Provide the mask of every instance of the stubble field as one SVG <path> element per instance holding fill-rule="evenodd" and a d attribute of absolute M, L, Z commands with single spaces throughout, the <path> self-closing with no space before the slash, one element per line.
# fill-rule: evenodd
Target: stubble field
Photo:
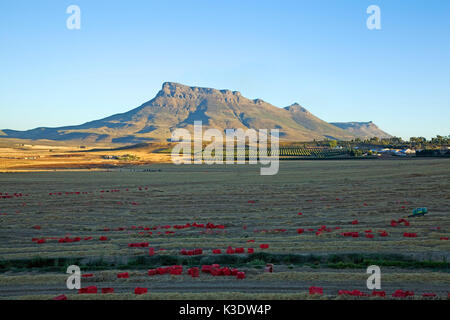
<path fill-rule="evenodd" d="M 398 289 L 414 292 L 409 298 L 422 298 L 423 293 L 434 293 L 436 299 L 447 299 L 450 290 L 449 255 L 450 164 L 448 160 L 424 160 L 281 161 L 279 173 L 274 176 L 259 176 L 259 166 L 241 165 L 224 166 L 158 164 L 102 171 L 87 171 L 21 172 L 0 174 L 0 299 L 21 298 L 48 299 L 64 293 L 69 299 L 294 299 L 318 298 L 335 299 L 356 298 L 338 290 L 357 290 L 368 295 L 373 292 L 366 287 L 368 265 L 378 265 L 381 269 L 381 286 L 388 299 Z M 97 286 L 98 294 L 81 294 L 66 288 L 66 267 L 74 264 L 80 266 L 82 274 L 82 287 Z M 234 270 L 232 275 L 215 275 L 201 270 L 202 266 L 214 264 Z M 407 218 L 415 207 L 427 207 L 430 213 L 422 217 Z M 171 273 L 160 268 L 182 265 L 182 274 Z M 323 295 L 309 295 L 310 286 L 323 288 Z M 188 275 L 188 269 L 200 267 L 198 278 Z M 148 293 L 140 295 L 133 294 L 136 287 L 148 288 Z M 274 264 L 273 273 L 265 272 L 266 263 Z M 114 293 L 102 294 L 100 288 L 114 288 Z M 190 255 L 189 250 L 201 249 L 201 254 Z M 245 279 L 238 279 L 235 272 L 243 272 Z M 119 273 L 129 273 L 127 278 L 117 278 Z M 236 248 L 243 248 L 245 253 L 235 252 Z M 149 275 L 147 270 L 155 270 L 156 275 Z"/>

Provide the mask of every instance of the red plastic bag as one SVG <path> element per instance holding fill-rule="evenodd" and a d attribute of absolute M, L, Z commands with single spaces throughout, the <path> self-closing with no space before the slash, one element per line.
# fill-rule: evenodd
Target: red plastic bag
<path fill-rule="evenodd" d="M 236 277 L 238 279 L 245 279 L 245 272 L 237 272 Z"/>
<path fill-rule="evenodd" d="M 67 300 L 67 297 L 63 294 L 60 295 L 55 297 L 51 300 Z"/>
<path fill-rule="evenodd" d="M 248 248 L 247 250 L 248 254 L 253 254 L 254 252 L 254 248 Z"/>

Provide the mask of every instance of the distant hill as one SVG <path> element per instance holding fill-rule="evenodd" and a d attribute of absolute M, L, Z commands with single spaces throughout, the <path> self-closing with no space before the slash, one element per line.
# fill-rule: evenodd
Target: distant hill
<path fill-rule="evenodd" d="M 47 128 L 43 127 L 25 131 L 3 130 L 2 138 L 29 139 L 33 140 L 42 139 L 60 141 L 79 141 L 83 143 L 108 143 L 131 144 L 156 141 L 166 141 L 170 139 L 172 130 L 176 128 L 185 128 L 193 132 L 193 124 L 195 120 L 202 120 L 204 129 L 215 128 L 220 130 L 241 128 L 264 129 L 278 128 L 280 132 L 280 139 L 291 141 L 302 141 L 321 140 L 325 138 L 332 139 L 349 140 L 359 136 L 360 132 L 366 136 L 369 132 L 355 130 L 347 127 L 343 128 L 336 123 L 330 124 L 316 117 L 298 104 L 294 104 L 285 108 L 278 108 L 260 99 L 249 99 L 244 97 L 238 91 L 220 90 L 209 88 L 193 87 L 171 82 L 165 82 L 155 98 L 130 111 L 80 125 L 55 128 Z"/>
<path fill-rule="evenodd" d="M 376 125 L 371 121 L 369 122 L 335 122 L 329 123 L 335 126 L 346 131 L 351 134 L 362 139 L 367 138 L 375 137 L 382 138 L 391 138 L 392 136 L 382 130 Z"/>

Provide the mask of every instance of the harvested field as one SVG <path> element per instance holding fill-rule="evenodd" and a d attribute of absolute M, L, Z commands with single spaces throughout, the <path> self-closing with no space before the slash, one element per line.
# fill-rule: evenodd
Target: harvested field
<path fill-rule="evenodd" d="M 422 293 L 435 293 L 437 298 L 447 299 L 450 288 L 449 258 L 450 208 L 450 163 L 448 159 L 408 160 L 314 161 L 281 161 L 279 173 L 274 176 L 259 176 L 259 166 L 242 165 L 224 166 L 158 164 L 100 171 L 17 172 L 0 174 L 0 299 L 46 299 L 65 293 L 69 299 L 236 299 L 295 299 L 318 298 L 307 293 L 311 286 L 323 287 L 323 299 L 349 298 L 338 294 L 339 290 L 359 290 L 368 294 L 366 267 L 373 264 L 381 267 L 381 283 L 388 299 L 396 289 L 414 291 L 414 298 L 422 298 Z M 83 274 L 82 287 L 97 286 L 100 294 L 79 294 L 66 288 L 66 267 L 73 264 L 79 265 Z M 202 272 L 196 277 L 187 274 L 189 268 L 215 264 L 245 273 L 245 279 Z M 182 274 L 148 275 L 148 270 L 172 265 L 183 265 Z M 415 207 L 427 207 L 430 213 L 421 217 L 408 218 Z M 133 293 L 136 287 L 148 288 L 148 294 L 137 295 Z M 267 262 L 274 265 L 274 273 L 263 272 Z M 114 294 L 101 294 L 100 288 L 114 288 Z M 128 272 L 129 278 L 117 278 L 117 273 Z M 212 253 L 219 248 L 222 253 Z"/>

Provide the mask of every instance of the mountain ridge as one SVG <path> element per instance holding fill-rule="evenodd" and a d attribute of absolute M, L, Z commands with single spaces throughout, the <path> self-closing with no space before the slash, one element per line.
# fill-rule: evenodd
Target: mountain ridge
<path fill-rule="evenodd" d="M 2 138 L 12 138 L 36 140 L 41 139 L 61 141 L 76 140 L 94 143 L 115 143 L 128 144 L 157 141 L 166 141 L 170 140 L 172 130 L 179 128 L 185 128 L 192 132 L 194 121 L 201 119 L 204 129 L 213 128 L 223 130 L 228 129 L 269 129 L 278 128 L 280 132 L 280 139 L 290 141 L 310 141 L 314 139 L 318 140 L 326 138 L 331 139 L 347 140 L 354 139 L 358 133 L 354 128 L 346 129 L 335 124 L 326 122 L 310 113 L 307 109 L 296 103 L 284 108 L 279 108 L 261 99 L 250 99 L 245 97 L 238 91 L 201 87 L 189 86 L 173 82 L 164 82 L 160 90 L 154 98 L 129 111 L 112 115 L 101 119 L 87 122 L 80 125 L 51 128 L 41 127 L 24 131 L 19 131 L 6 129 L 0 131 Z"/>

